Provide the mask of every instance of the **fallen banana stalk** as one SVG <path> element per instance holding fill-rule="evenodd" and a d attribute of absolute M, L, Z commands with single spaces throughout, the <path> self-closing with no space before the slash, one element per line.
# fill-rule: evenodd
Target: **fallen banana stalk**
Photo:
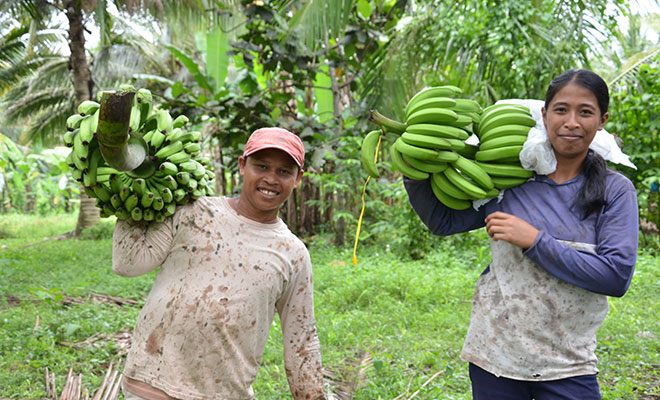
<path fill-rule="evenodd" d="M 47 367 L 45 372 L 46 388 L 46 398 L 54 400 L 90 400 L 90 390 L 82 385 L 82 375 L 75 376 L 71 367 L 69 371 L 63 388 L 59 395 L 57 390 L 55 374 L 50 372 Z M 92 400 L 116 400 L 118 396 L 123 375 L 114 369 L 113 363 L 110 363 L 101 386 L 95 391 Z"/>

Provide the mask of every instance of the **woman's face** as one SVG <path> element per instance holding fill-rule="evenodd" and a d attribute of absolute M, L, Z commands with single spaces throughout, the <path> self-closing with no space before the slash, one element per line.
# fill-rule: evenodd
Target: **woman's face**
<path fill-rule="evenodd" d="M 571 82 L 558 91 L 549 104 L 547 109 L 543 108 L 542 112 L 545 126 L 551 143 L 559 163 L 563 159 L 582 159 L 586 156 L 589 146 L 598 130 L 602 129 L 609 116 L 606 112 L 602 117 L 596 97 L 591 91 L 575 83 Z"/>

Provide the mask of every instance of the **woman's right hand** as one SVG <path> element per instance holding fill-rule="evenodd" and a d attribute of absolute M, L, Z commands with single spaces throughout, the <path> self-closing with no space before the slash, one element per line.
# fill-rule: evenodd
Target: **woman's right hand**
<path fill-rule="evenodd" d="M 488 215 L 485 220 L 486 224 L 486 229 L 489 236 L 495 240 L 503 240 L 513 244 L 523 249 L 531 247 L 535 242 L 539 231 L 529 223 L 522 219 L 513 215 L 499 211 L 497 211 Z"/>

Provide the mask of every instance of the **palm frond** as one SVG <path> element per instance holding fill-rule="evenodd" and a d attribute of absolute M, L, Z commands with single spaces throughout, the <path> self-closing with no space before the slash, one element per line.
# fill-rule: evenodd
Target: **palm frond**
<path fill-rule="evenodd" d="M 616 76 L 609 82 L 608 81 L 608 86 L 612 86 L 623 80 L 629 80 L 634 77 L 637 71 L 640 66 L 647 63 L 652 60 L 660 54 L 660 48 L 658 48 L 653 50 L 646 52 L 645 51 L 646 55 L 638 54 L 639 58 L 626 67 Z"/>
<path fill-rule="evenodd" d="M 342 36 L 343 30 L 347 23 L 349 15 L 355 3 L 355 0 L 310 0 L 306 1 L 291 1 L 282 8 L 283 13 L 293 13 L 289 25 L 291 29 L 290 35 L 296 32 L 298 37 L 300 37 L 306 48 L 313 52 L 326 45 L 331 40 L 337 40 Z"/>

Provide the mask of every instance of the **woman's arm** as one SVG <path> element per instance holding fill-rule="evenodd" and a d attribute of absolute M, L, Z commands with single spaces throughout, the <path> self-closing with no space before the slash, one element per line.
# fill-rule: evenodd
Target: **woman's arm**
<path fill-rule="evenodd" d="M 404 178 L 404 184 L 408 194 L 409 200 L 413 208 L 422 221 L 429 229 L 433 234 L 442 236 L 474 230 L 485 226 L 485 205 L 476 210 L 471 207 L 465 210 L 454 210 L 447 207 L 438 201 L 432 190 L 429 179 L 420 181 Z"/>
<path fill-rule="evenodd" d="M 553 238 L 544 231 L 540 231 L 535 242 L 524 254 L 549 273 L 564 281 L 596 293 L 617 297 L 623 296 L 629 287 L 634 271 L 638 245 L 638 208 L 635 190 L 631 186 L 608 202 L 599 218 L 597 225 L 597 240 L 595 253 L 577 250 Z"/>

